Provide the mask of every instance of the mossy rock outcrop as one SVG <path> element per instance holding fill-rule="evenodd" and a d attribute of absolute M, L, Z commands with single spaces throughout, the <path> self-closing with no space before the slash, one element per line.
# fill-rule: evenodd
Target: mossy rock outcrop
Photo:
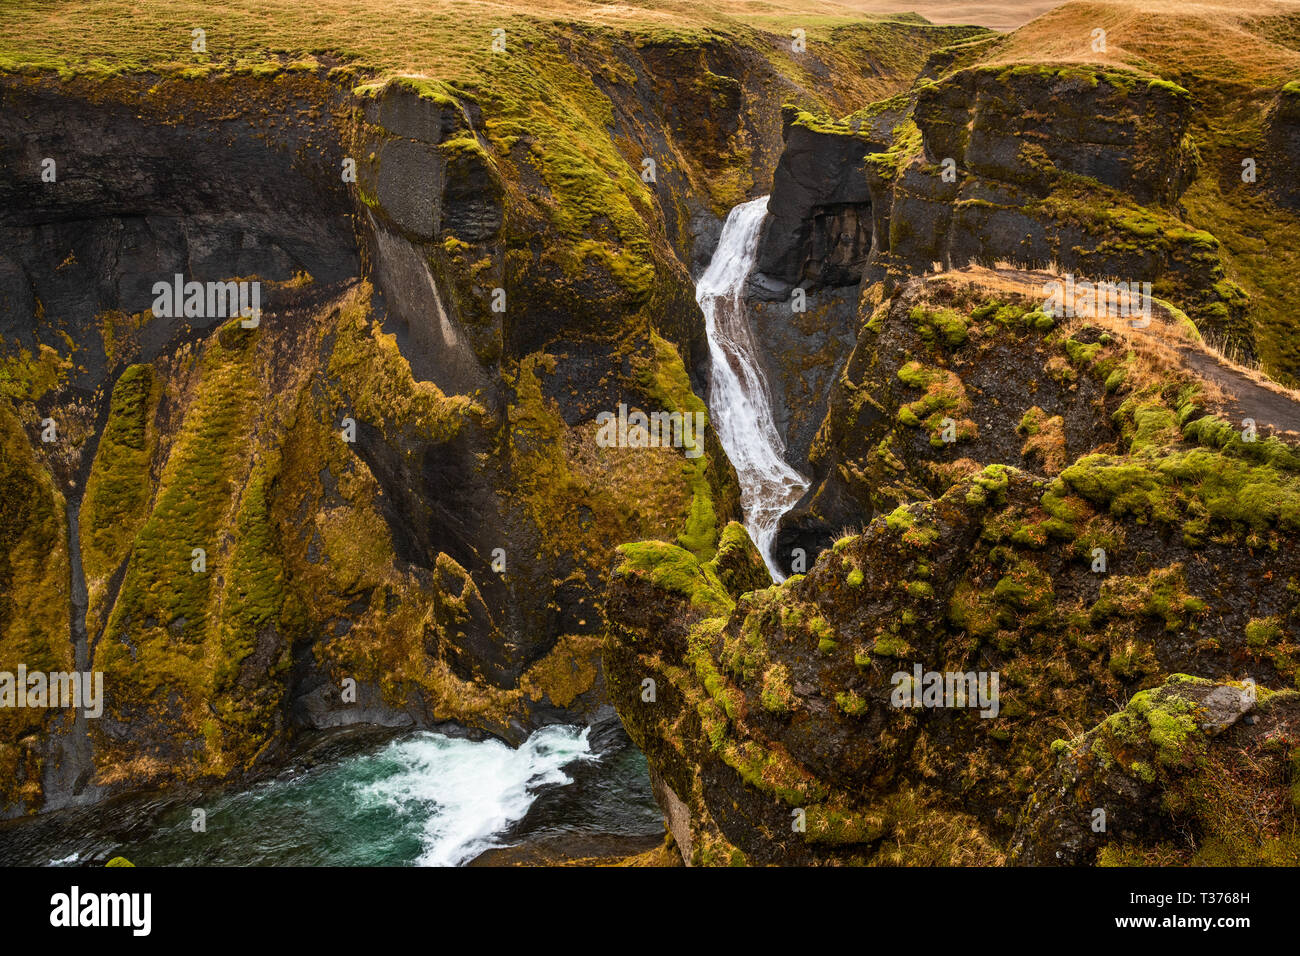
<path fill-rule="evenodd" d="M 819 449 L 828 467 L 807 501 L 839 500 L 851 531 L 818 530 L 816 565 L 782 584 L 723 600 L 709 568 L 650 550 L 617 568 L 607 596 L 606 676 L 619 714 L 660 780 L 660 798 L 695 863 L 1077 862 L 1159 859 L 1162 832 L 1132 815 L 1153 790 L 1125 802 L 1102 858 L 1097 840 L 1076 840 L 1090 824 L 1086 815 L 1057 826 L 1064 809 L 1041 809 L 1062 753 L 1058 738 L 1131 719 L 1108 719 L 1119 700 L 1140 713 L 1160 713 L 1167 693 L 1200 695 L 1186 687 L 1256 686 L 1261 700 L 1289 700 L 1300 680 L 1295 636 L 1300 612 L 1300 557 L 1294 534 L 1300 463 L 1294 447 L 1274 437 L 1249 440 L 1207 407 L 1204 382 L 1132 337 L 1171 334 L 1178 316 L 1162 313 L 1153 332 L 1123 331 L 1079 321 L 1065 327 L 1016 296 L 994 295 L 955 276 L 917 284 L 873 309 L 828 412 Z M 1284 825 L 1258 853 L 1208 818 L 1186 859 L 1288 860 Z M 927 688 L 932 674 L 963 676 L 943 706 L 912 706 L 916 669 Z M 1269 786 L 1285 787 L 1294 740 L 1284 735 Z M 1185 687 L 1155 691 L 1174 675 L 1193 675 Z M 1212 706 L 1200 729 L 1227 727 Z M 955 441 L 934 441 L 946 418 Z M 1154 722 L 1155 747 L 1163 746 L 1164 722 Z M 996 674 L 996 706 L 986 695 Z"/>
<path fill-rule="evenodd" d="M 1295 835 L 1300 802 L 1300 696 L 1294 689 L 1274 693 L 1243 682 L 1218 682 L 1174 674 L 1165 684 L 1134 696 L 1124 708 L 1078 738 L 1054 742 L 1059 760 L 1025 808 L 1013 841 L 1012 862 L 1027 865 L 1256 865 L 1295 866 L 1300 859 L 1300 844 Z"/>

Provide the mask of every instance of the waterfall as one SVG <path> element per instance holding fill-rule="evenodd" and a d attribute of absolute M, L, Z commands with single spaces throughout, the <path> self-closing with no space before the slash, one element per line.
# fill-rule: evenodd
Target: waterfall
<path fill-rule="evenodd" d="M 696 297 L 704 315 L 712 362 L 709 389 L 709 413 L 719 438 L 738 475 L 746 528 L 777 582 L 785 576 L 770 554 L 780 517 L 802 496 L 809 482 L 784 460 L 784 444 L 773 420 L 768 387 L 743 300 L 744 283 L 755 262 L 760 228 L 766 213 L 767 196 L 733 207 L 727 218 L 710 265 L 697 284 Z"/>

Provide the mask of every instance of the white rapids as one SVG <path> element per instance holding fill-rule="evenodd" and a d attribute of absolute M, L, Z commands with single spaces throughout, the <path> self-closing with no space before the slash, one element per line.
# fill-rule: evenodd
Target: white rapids
<path fill-rule="evenodd" d="M 801 497 L 810 482 L 784 460 L 784 444 L 773 420 L 768 387 L 743 300 L 744 283 L 755 262 L 760 228 L 766 213 L 767 196 L 734 207 L 727 217 L 713 259 L 697 284 L 696 298 L 704 314 L 712 364 L 709 387 L 709 414 L 719 438 L 738 475 L 746 528 L 777 582 L 785 576 L 770 554 L 780 517 Z"/>

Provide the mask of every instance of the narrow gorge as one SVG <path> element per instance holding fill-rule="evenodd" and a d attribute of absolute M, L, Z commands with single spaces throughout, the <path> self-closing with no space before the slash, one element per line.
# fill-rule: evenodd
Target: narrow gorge
<path fill-rule="evenodd" d="M 1256 11 L 1072 0 L 1007 31 L 827 6 L 584 5 L 525 13 L 432 1 L 394 16 L 377 4 L 328 0 L 310 17 L 288 0 L 268 0 L 257 30 L 236 5 L 125 16 L 79 2 L 63 18 L 16 0 L 0 35 L 0 674 L 99 674 L 103 707 L 39 705 L 0 680 L 0 862 L 89 865 L 121 854 L 143 864 L 1160 865 L 1300 864 L 1300 328 L 1295 321 L 1300 13 L 1272 0 Z M 200 805 L 219 840 L 183 832 Z"/>

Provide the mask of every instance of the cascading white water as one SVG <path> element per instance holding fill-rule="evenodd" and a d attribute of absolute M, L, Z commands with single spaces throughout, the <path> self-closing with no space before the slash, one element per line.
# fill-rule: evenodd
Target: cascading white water
<path fill-rule="evenodd" d="M 707 270 L 697 284 L 696 297 L 704 315 L 712 362 L 709 393 L 709 416 L 738 476 L 747 529 L 777 582 L 785 578 L 770 553 L 780 517 L 797 501 L 808 487 L 808 481 L 784 460 L 784 445 L 773 419 L 768 388 L 743 299 L 744 283 L 755 263 L 760 227 L 767 211 L 767 196 L 733 207 L 726 220 L 717 247 Z"/>

